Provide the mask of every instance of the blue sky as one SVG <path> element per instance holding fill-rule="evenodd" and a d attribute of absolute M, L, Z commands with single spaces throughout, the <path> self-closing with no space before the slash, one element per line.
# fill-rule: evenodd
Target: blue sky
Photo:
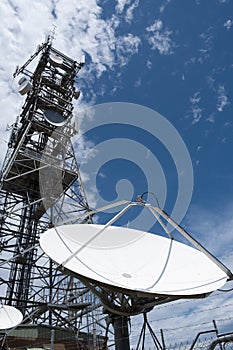
<path fill-rule="evenodd" d="M 24 100 L 16 94 L 17 84 L 11 78 L 17 64 L 21 65 L 35 50 L 37 45 L 43 41 L 45 35 L 55 24 L 56 30 L 55 47 L 75 59 L 81 59 L 82 53 L 86 53 L 86 64 L 80 73 L 77 83 L 83 93 L 75 108 L 78 118 L 82 120 L 81 127 L 85 129 L 85 109 L 96 104 L 121 102 L 141 105 L 157 112 L 173 125 L 183 139 L 191 158 L 194 177 L 194 185 L 191 201 L 183 220 L 183 225 L 210 250 L 232 268 L 233 222 L 232 216 L 233 200 L 233 165 L 232 158 L 233 136 L 232 114 L 233 92 L 233 2 L 229 0 L 175 0 L 84 0 L 78 1 L 66 0 L 42 0 L 33 2 L 33 9 L 30 0 L 3 0 L 0 4 L 0 42 L 2 54 L 0 58 L 0 93 L 2 104 L 2 116 L 0 120 L 2 159 L 6 149 L 6 143 L 8 136 L 5 132 L 7 124 L 13 123 Z M 135 140 L 151 152 L 161 165 L 166 182 L 166 196 L 163 207 L 171 214 L 179 188 L 177 181 L 179 175 L 171 155 L 159 140 L 134 127 L 113 124 L 91 130 L 86 136 L 88 143 L 82 143 L 82 158 L 89 148 L 97 146 L 101 141 L 120 139 Z M 147 191 L 147 175 L 142 167 L 124 159 L 111 160 L 106 163 L 103 155 L 101 166 L 96 170 L 97 188 L 85 187 L 92 207 L 101 203 L 100 195 L 107 202 L 117 199 L 117 183 L 122 184 L 121 179 L 127 179 L 120 193 L 129 193 L 133 199 L 140 193 Z M 221 294 L 200 303 L 190 302 L 193 308 L 199 311 L 209 308 L 213 312 L 202 312 L 202 318 L 207 327 L 213 318 L 223 319 L 216 305 L 223 304 L 230 305 L 230 294 Z M 175 312 L 181 324 L 186 325 L 200 323 L 200 313 L 187 314 L 186 301 L 182 306 L 160 309 L 160 315 L 166 312 Z M 178 319 L 161 321 L 158 328 L 174 328 Z M 223 322 L 225 328 L 232 326 L 232 318 Z M 83 173 L 84 187 L 88 182 L 89 174 Z M 223 309 L 232 311 L 232 304 Z M 193 331 L 188 337 L 194 337 L 197 332 Z M 147 118 L 143 115 L 144 121 L 147 126 Z"/>
<path fill-rule="evenodd" d="M 231 110 L 232 90 L 232 33 L 230 11 L 233 3 L 216 1 L 211 3 L 190 1 L 169 2 L 162 13 L 159 6 L 152 5 L 151 1 L 145 1 L 135 10 L 133 19 L 131 23 L 123 22 L 120 27 L 124 32 L 128 30 L 141 39 L 139 50 L 131 59 L 128 65 L 122 69 L 119 79 L 115 81 L 114 73 L 106 74 L 98 83 L 106 86 L 104 95 L 97 98 L 97 102 L 122 101 L 142 104 L 157 111 L 167 118 L 177 129 L 188 147 L 193 163 L 195 178 L 195 185 L 193 195 L 193 203 L 209 207 L 224 206 L 232 197 L 232 163 L 229 156 L 232 148 L 232 121 Z M 160 30 L 148 32 L 145 28 L 153 27 L 156 22 Z M 155 33 L 160 39 L 160 45 L 151 43 Z M 118 84 L 115 92 L 111 91 Z M 109 8 L 107 1 L 104 7 Z M 96 91 L 98 93 L 98 85 Z"/>

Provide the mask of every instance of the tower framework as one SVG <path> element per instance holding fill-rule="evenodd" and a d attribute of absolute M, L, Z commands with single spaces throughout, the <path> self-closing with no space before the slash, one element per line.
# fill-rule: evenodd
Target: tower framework
<path fill-rule="evenodd" d="M 80 93 L 75 88 L 75 78 L 84 63 L 78 63 L 52 47 L 50 36 L 21 68 L 17 67 L 14 77 L 20 75 L 19 86 L 19 93 L 26 96 L 21 112 L 12 126 L 11 135 L 1 173 L 0 206 L 0 263 L 1 269 L 0 286 L 2 303 L 14 306 L 21 310 L 24 316 L 24 322 L 40 323 L 71 328 L 77 327 L 79 317 L 98 307 L 95 297 L 78 280 L 63 275 L 41 251 L 38 244 L 40 234 L 60 220 L 66 218 L 70 215 L 89 211 L 88 204 L 82 184 L 76 159 L 71 140 L 75 132 L 72 122 L 73 98 L 78 98 Z M 36 69 L 32 72 L 27 68 L 37 59 Z"/>

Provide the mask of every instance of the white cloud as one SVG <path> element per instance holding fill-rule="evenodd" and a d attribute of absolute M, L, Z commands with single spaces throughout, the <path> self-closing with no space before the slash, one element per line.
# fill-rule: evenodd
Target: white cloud
<path fill-rule="evenodd" d="M 181 348 L 181 343 L 189 342 L 189 346 L 185 347 L 190 350 L 190 346 L 199 332 L 214 329 L 212 319 L 216 321 L 219 332 L 222 333 L 232 331 L 232 311 L 233 307 L 232 296 L 232 292 L 225 293 L 218 291 L 203 299 L 194 299 L 180 300 L 155 307 L 148 315 L 151 326 L 160 340 L 160 335 L 159 330 L 163 329 L 166 347 L 169 348 Z M 199 207 L 191 207 L 184 221 L 183 227 L 206 248 L 225 264 L 228 268 L 233 269 L 233 255 L 232 250 L 233 232 L 232 205 L 222 209 L 221 215 L 216 215 L 216 213 Z M 131 319 L 132 329 L 132 336 L 131 347 L 137 342 L 139 333 L 142 326 L 142 315 Z M 202 341 L 206 338 L 206 345 L 211 343 L 211 340 L 206 333 L 200 340 Z M 233 282 L 227 282 L 225 286 L 221 288 L 225 290 L 233 287 Z M 147 347 L 152 346 L 152 341 L 150 337 L 147 340 Z M 210 336 L 216 339 L 216 334 L 211 332 Z"/>
<path fill-rule="evenodd" d="M 157 30 L 162 30 L 163 24 L 163 22 L 162 21 L 158 19 L 159 20 L 155 20 L 155 22 L 150 26 L 145 29 L 149 32 L 153 32 Z"/>
<path fill-rule="evenodd" d="M 215 114 L 213 113 L 207 118 L 205 119 L 211 123 L 214 123 L 215 121 Z"/>
<path fill-rule="evenodd" d="M 150 323 L 150 325 L 158 337 L 158 339 L 161 339 L 160 329 L 162 329 L 167 349 L 183 349 L 189 349 L 197 334 L 201 331 L 205 331 L 214 329 L 213 321 L 214 319 L 220 332 L 232 331 L 232 308 L 233 304 L 229 293 L 216 292 L 206 298 L 202 299 L 179 300 L 174 302 L 156 307 L 147 315 Z M 131 318 L 131 339 L 131 346 L 136 345 L 143 322 L 142 316 Z M 216 339 L 216 333 L 213 332 L 210 337 L 206 334 L 200 338 L 200 342 L 206 339 L 206 345 L 211 343 L 212 339 Z M 151 337 L 147 337 L 147 348 L 152 347 L 153 343 Z M 190 345 L 188 346 L 184 346 L 186 342 Z M 200 345 L 198 342 L 196 349 Z M 147 329 L 147 334 L 149 333 Z"/>
<path fill-rule="evenodd" d="M 130 56 L 137 53 L 139 50 L 140 40 L 138 37 L 134 36 L 130 33 L 129 34 L 122 36 L 119 37 L 116 42 L 116 54 L 117 52 L 116 62 L 121 66 L 122 66 L 126 65 L 128 61 Z"/>
<path fill-rule="evenodd" d="M 131 3 L 131 0 L 117 0 L 117 3 L 116 8 L 117 12 L 122 13 L 124 11 L 125 7 Z"/>
<path fill-rule="evenodd" d="M 195 56 L 191 56 L 185 63 L 185 65 L 194 64 L 198 63 L 202 64 L 207 60 L 209 59 L 213 46 L 213 27 L 209 27 L 206 31 L 201 33 L 200 35 L 201 41 L 199 48 L 198 48 L 196 53 Z"/>
<path fill-rule="evenodd" d="M 113 13 L 111 18 L 104 20 L 102 17 L 102 9 L 98 4 L 98 0 L 79 1 L 71 0 L 68 2 L 65 0 L 43 0 L 34 2 L 32 7 L 30 0 L 18 1 L 20 0 L 2 0 L 0 3 L 1 20 L 0 25 L 0 44 L 2 48 L 0 59 L 0 93 L 2 117 L 0 121 L 0 131 L 1 141 L 6 137 L 4 132 L 6 125 L 14 122 L 17 115 L 19 113 L 24 99 L 16 94 L 17 82 L 12 86 L 12 75 L 15 70 L 16 65 L 22 65 L 36 50 L 37 45 L 44 41 L 45 35 L 56 25 L 56 33 L 53 46 L 76 60 L 80 60 L 84 51 L 87 57 L 87 63 L 79 74 L 79 87 L 83 86 L 89 91 L 93 90 L 93 86 L 96 79 L 109 70 L 119 69 L 123 66 L 127 64 L 131 56 L 139 51 L 140 38 L 130 33 L 122 35 L 117 34 L 116 30 L 119 25 L 120 21 L 117 13 Z M 127 3 L 129 4 L 128 9 L 128 16 L 130 17 L 137 3 L 130 1 L 119 1 L 119 9 L 123 10 Z M 94 91 L 88 100 L 95 100 L 95 93 Z"/>
<path fill-rule="evenodd" d="M 170 4 L 171 0 L 165 0 L 161 6 L 160 7 L 160 13 L 163 13 L 166 7 Z"/>
<path fill-rule="evenodd" d="M 233 235 L 233 225 L 232 212 L 233 204 L 228 204 L 228 206 L 224 208 L 216 215 L 215 210 L 211 211 L 208 209 L 195 206 L 191 207 L 187 216 L 186 217 L 185 224 L 187 228 L 200 242 L 202 244 L 212 253 L 215 255 L 225 263 L 229 263 L 229 268 L 233 270 L 233 261 L 228 258 L 233 254 L 231 249 L 232 245 Z M 223 177 L 221 181 L 225 178 Z"/>
<path fill-rule="evenodd" d="M 133 18 L 133 13 L 136 8 L 137 8 L 139 4 L 139 0 L 135 0 L 129 8 L 127 9 L 126 13 L 126 17 L 125 17 L 127 22 L 130 23 L 131 23 L 134 17 Z"/>
<path fill-rule="evenodd" d="M 200 96 L 200 92 L 196 92 L 191 98 L 190 96 L 190 100 L 192 104 L 198 104 L 199 103 L 201 99 Z"/>
<path fill-rule="evenodd" d="M 225 88 L 223 85 L 219 85 L 218 89 L 217 93 L 218 91 L 217 104 L 217 110 L 220 112 L 222 112 L 225 107 L 231 103 L 228 100 L 228 99 Z"/>
<path fill-rule="evenodd" d="M 197 61 L 200 63 L 202 63 L 209 58 L 211 53 L 213 42 L 213 40 L 212 27 L 209 27 L 206 32 L 201 33 L 200 38 L 201 36 L 202 42 L 202 47 L 198 50 L 199 52 L 199 56 L 198 54 Z"/>
<path fill-rule="evenodd" d="M 199 107 L 195 105 L 192 106 L 193 119 L 192 124 L 195 124 L 199 122 L 202 117 L 202 109 Z"/>
<path fill-rule="evenodd" d="M 148 69 L 151 69 L 152 67 L 152 62 L 149 60 L 148 59 L 146 65 Z"/>
<path fill-rule="evenodd" d="M 118 14 L 123 14 L 126 22 L 131 23 L 133 19 L 133 14 L 134 10 L 138 7 L 139 3 L 140 0 L 117 0 L 116 10 Z"/>
<path fill-rule="evenodd" d="M 142 84 L 142 80 L 140 76 L 135 82 L 134 85 L 136 87 L 140 87 Z"/>
<path fill-rule="evenodd" d="M 0 9 L 3 16 L 0 27 L 2 44 L 4 43 L 4 60 L 8 55 L 10 59 L 4 63 L 13 66 L 22 58 L 22 63 L 32 53 L 35 46 L 43 40 L 44 34 L 50 30 L 53 24 L 57 26 L 57 32 L 54 46 L 76 59 L 80 59 L 83 51 L 87 53 L 91 59 L 92 63 L 91 69 L 99 76 L 108 68 L 112 68 L 117 65 L 126 60 L 126 56 L 135 53 L 135 50 L 129 50 L 129 44 L 125 46 L 125 41 L 129 39 L 133 41 L 132 47 L 139 38 L 131 34 L 127 34 L 124 36 L 118 36 L 115 31 L 119 23 L 115 14 L 111 18 L 105 21 L 102 17 L 102 9 L 98 4 L 97 0 L 81 1 L 71 1 L 59 0 L 55 2 L 43 0 L 31 7 L 29 0 L 22 2 L 12 0 L 11 3 L 3 0 L 0 5 Z M 115 51 L 117 44 L 119 48 L 121 42 L 124 46 L 122 50 Z M 125 60 L 121 59 L 123 55 Z M 125 53 L 124 47 L 127 49 Z"/>
<path fill-rule="evenodd" d="M 146 27 L 147 34 L 146 35 L 147 40 L 152 49 L 152 50 L 156 50 L 162 55 L 169 55 L 173 53 L 174 44 L 171 39 L 172 31 L 168 30 L 167 28 L 163 29 L 163 23 L 161 20 L 157 19 L 151 26 Z"/>
<path fill-rule="evenodd" d="M 215 79 L 213 75 L 208 75 L 206 78 L 207 85 L 212 89 L 214 89 Z"/>
<path fill-rule="evenodd" d="M 200 92 L 196 92 L 193 96 L 190 97 L 191 107 L 192 120 L 192 124 L 195 124 L 199 122 L 202 117 L 202 113 L 203 109 L 199 106 L 200 100 L 201 102 Z"/>
<path fill-rule="evenodd" d="M 224 23 L 224 27 L 228 30 L 232 27 L 233 23 L 233 21 L 230 19 L 229 19 Z"/>

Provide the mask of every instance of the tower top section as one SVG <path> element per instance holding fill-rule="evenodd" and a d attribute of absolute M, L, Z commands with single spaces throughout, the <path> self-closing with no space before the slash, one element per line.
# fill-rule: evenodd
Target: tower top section
<path fill-rule="evenodd" d="M 72 162 L 73 157 L 68 155 L 70 148 L 71 150 L 70 140 L 75 132 L 71 121 L 73 114 L 73 99 L 78 99 L 80 95 L 80 91 L 76 89 L 76 79 L 77 74 L 84 64 L 84 62 L 78 62 L 74 60 L 52 47 L 52 41 L 49 35 L 47 40 L 38 47 L 36 52 L 31 56 L 23 66 L 17 67 L 13 77 L 19 77 L 18 84 L 18 92 L 25 97 L 25 101 L 23 105 L 21 113 L 13 127 L 11 136 L 8 144 L 9 148 L 3 166 L 2 173 L 3 189 L 24 196 L 26 192 L 28 197 L 35 199 L 40 197 L 39 174 L 40 162 L 45 154 L 56 164 L 57 159 L 65 163 L 63 168 L 72 172 L 71 176 L 66 180 L 66 184 L 61 189 L 59 194 L 71 184 L 78 175 L 72 171 L 73 167 Z M 26 183 L 35 184 L 33 193 L 28 190 Z M 26 167 L 21 164 L 27 160 L 28 170 L 25 172 Z M 34 68 L 29 70 L 29 65 Z M 35 60 L 34 64 L 29 64 Z"/>
<path fill-rule="evenodd" d="M 45 42 L 40 45 L 39 44 L 36 51 L 21 67 L 17 66 L 15 71 L 13 75 L 14 78 L 21 74 L 25 74 L 30 76 L 30 72 L 32 74 L 29 70 L 27 70 L 28 65 L 40 54 L 48 54 L 49 51 L 53 52 L 54 51 L 59 57 L 60 55 L 64 58 L 68 59 L 68 61 L 71 61 L 77 65 L 78 71 L 85 63 L 85 55 L 83 54 L 80 62 L 74 61 L 73 59 L 69 58 L 63 54 L 52 47 L 52 43 L 55 36 L 55 27 L 48 36 L 47 34 Z M 56 64 L 57 64 L 57 66 L 61 65 L 61 60 L 60 58 L 59 62 L 52 62 Z"/>
<path fill-rule="evenodd" d="M 36 97 L 38 109 L 43 115 L 45 121 L 54 126 L 61 126 L 65 124 L 71 114 L 71 101 L 73 98 L 78 99 L 80 95 L 80 91 L 76 90 L 74 86 L 76 76 L 78 72 L 84 64 L 84 56 L 80 63 L 68 57 L 59 51 L 52 47 L 52 43 L 51 34 L 47 38 L 46 42 L 39 45 L 36 52 L 29 58 L 25 64 L 20 67 L 18 65 L 13 75 L 14 78 L 20 75 L 18 91 L 22 95 L 27 95 L 27 100 Z M 33 73 L 27 68 L 33 60 L 40 55 L 39 61 Z"/>

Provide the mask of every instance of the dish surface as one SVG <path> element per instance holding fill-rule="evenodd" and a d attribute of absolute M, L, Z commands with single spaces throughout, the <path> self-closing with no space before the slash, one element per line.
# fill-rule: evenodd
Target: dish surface
<path fill-rule="evenodd" d="M 127 291 L 137 291 L 151 295 L 188 296 L 203 295 L 211 292 L 223 286 L 227 279 L 227 275 L 203 253 L 182 243 L 154 234 L 123 227 L 111 226 L 106 228 L 102 225 L 86 224 L 62 225 L 51 229 L 42 234 L 40 241 L 41 248 L 52 260 L 72 273 L 105 286 L 111 289 L 121 288 Z"/>
<path fill-rule="evenodd" d="M 13 328 L 20 324 L 21 323 L 23 319 L 23 315 L 22 314 L 19 310 L 14 307 L 7 305 L 0 305 L 0 329 L 3 330 Z"/>

